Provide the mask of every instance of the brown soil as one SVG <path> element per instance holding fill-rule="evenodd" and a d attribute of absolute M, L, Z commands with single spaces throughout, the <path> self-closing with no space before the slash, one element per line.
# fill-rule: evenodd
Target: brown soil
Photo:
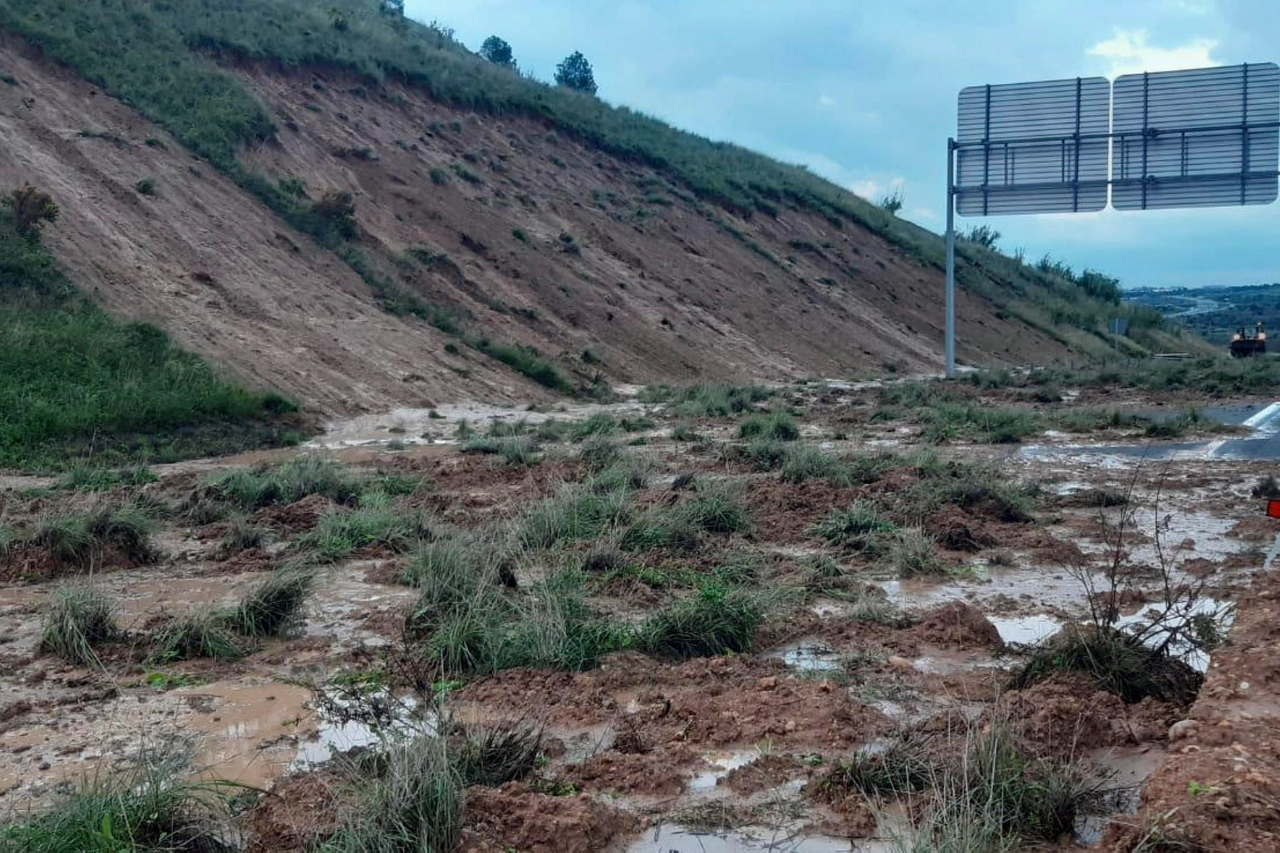
<path fill-rule="evenodd" d="M 1142 849 L 1189 849 L 1220 853 L 1267 853 L 1280 849 L 1280 717 L 1280 680 L 1275 659 L 1280 650 L 1280 577 L 1257 575 L 1251 593 L 1244 597 L 1227 646 L 1215 651 L 1204 687 L 1187 717 L 1186 732 L 1171 745 L 1171 755 L 1143 788 L 1141 807 L 1133 827 L 1115 827 L 1105 841 L 1106 850 L 1129 853 Z M 1160 835 L 1189 842 L 1189 846 L 1154 848 L 1150 840 Z"/>
<path fill-rule="evenodd" d="M 333 502 L 323 495 L 310 495 L 292 504 L 271 506 L 261 509 L 249 517 L 253 524 L 269 527 L 284 536 L 292 536 L 311 529 L 321 516 L 333 508 Z"/>
<path fill-rule="evenodd" d="M 792 780 L 805 777 L 808 768 L 791 755 L 767 754 L 742 767 L 736 768 L 717 781 L 718 785 L 726 787 L 741 795 L 750 795 L 774 788 Z"/>
<path fill-rule="evenodd" d="M 583 790 L 669 797 L 677 795 L 684 790 L 685 782 L 682 772 L 702 764 L 701 758 L 686 746 L 676 745 L 641 754 L 612 751 L 601 752 L 581 762 L 567 766 L 565 776 Z"/>
<path fill-rule="evenodd" d="M 890 363 L 915 371 L 940 363 L 940 274 L 854 224 L 837 229 L 815 213 L 789 212 L 781 218 L 716 214 L 746 236 L 736 240 L 695 205 L 647 206 L 637 182 L 666 180 L 657 172 L 590 149 L 530 118 L 467 115 L 433 102 L 420 88 L 386 81 L 371 98 L 358 95 L 369 81 L 335 72 L 250 66 L 234 69 L 270 110 L 281 127 L 279 140 L 244 153 L 244 163 L 272 179 L 300 178 L 314 199 L 328 189 L 354 193 L 363 250 L 380 272 L 433 305 L 451 309 L 495 340 L 530 344 L 585 376 L 599 369 L 578 357 L 590 348 L 614 380 L 844 375 Z M 394 317 L 379 309 L 369 287 L 349 267 L 288 226 L 207 164 L 195 162 L 174 139 L 91 84 L 29 52 L 17 38 L 0 39 L 0 65 L 21 82 L 1 88 L 0 185 L 31 183 L 50 192 L 64 213 L 46 239 L 75 282 L 116 315 L 154 320 L 181 342 L 249 379 L 293 393 L 325 413 L 348 413 L 471 399 L 544 399 L 548 392 L 476 352 L 447 353 L 450 337 L 418 320 Z M 1070 357 L 1063 344 L 996 311 L 984 299 L 959 290 L 960 358 L 1020 362 Z M 429 171 L 465 164 L 481 181 L 434 185 Z M 429 266 L 403 258 L 415 245 L 448 257 Z M 145 176 L 156 183 L 156 195 L 143 198 L 131 188 Z M 786 245 L 795 238 L 830 247 L 799 254 Z M 369 149 L 369 158 L 343 158 L 334 152 Z M 565 252 L 561 233 L 573 235 L 580 251 Z M 754 244 L 780 259 L 774 263 L 752 250 Z M 429 130 L 458 120 L 461 131 Z M 512 237 L 514 227 L 529 234 L 528 244 Z M 108 136 L 78 136 L 85 128 Z"/>
<path fill-rule="evenodd" d="M 249 838 L 248 853 L 291 853 L 313 849 L 315 845 L 336 831 L 340 825 L 339 805 L 342 800 L 334 790 L 339 781 L 334 773 L 321 771 L 283 778 L 274 785 L 266 796 L 261 799 L 253 811 L 248 822 Z"/>
<path fill-rule="evenodd" d="M 845 748 L 860 744 L 888 723 L 879 713 L 828 685 L 792 676 L 780 662 L 745 658 L 708 658 L 673 665 L 626 652 L 612 657 L 596 671 L 576 674 L 523 670 L 510 671 L 472 683 L 459 693 L 459 698 L 507 713 L 541 715 L 559 726 L 588 726 L 616 722 L 625 717 L 649 745 L 690 744 L 719 748 L 752 745 L 767 740 L 793 748 L 806 745 Z M 621 708 L 616 696 L 638 691 L 638 709 L 630 713 Z"/>
<path fill-rule="evenodd" d="M 557 797 L 533 792 L 520 783 L 510 783 L 497 789 L 475 787 L 468 789 L 463 843 L 460 849 L 466 853 L 505 853 L 514 849 L 527 853 L 592 853 L 606 848 L 614 837 L 639 829 L 635 819 L 585 794 Z"/>
<path fill-rule="evenodd" d="M 915 626 L 914 633 L 923 641 L 931 644 L 964 648 L 998 648 L 1003 645 L 999 631 L 977 608 L 962 602 L 952 602 L 927 612 L 919 624 Z"/>
<path fill-rule="evenodd" d="M 1147 699 L 1135 705 L 1127 705 L 1113 694 L 1097 690 L 1086 675 L 1079 673 L 1062 673 L 1038 683 L 1027 689 L 1006 694 L 1007 712 L 1024 736 L 1041 751 L 1062 756 L 1074 756 L 1091 749 L 1158 742 L 1166 740 L 1169 726 L 1180 717 L 1179 710 L 1170 704 Z"/>

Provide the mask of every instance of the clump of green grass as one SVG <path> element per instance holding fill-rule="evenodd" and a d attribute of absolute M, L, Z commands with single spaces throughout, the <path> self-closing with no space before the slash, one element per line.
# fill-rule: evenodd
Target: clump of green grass
<path fill-rule="evenodd" d="M 172 619 L 157 630 L 152 638 L 153 652 L 150 659 L 157 662 L 169 662 L 201 658 L 217 660 L 235 660 L 244 656 L 245 650 L 218 614 L 200 613 Z"/>
<path fill-rule="evenodd" d="M 422 590 L 414 609 L 421 613 L 438 613 L 458 608 L 465 603 L 482 595 L 485 589 L 496 585 L 498 575 L 491 551 L 485 543 L 464 541 L 457 538 L 447 538 L 422 544 L 402 575 L 406 583 Z"/>
<path fill-rule="evenodd" d="M 683 422 L 675 425 L 671 430 L 670 436 L 673 441 L 686 443 L 699 442 L 703 438 L 692 424 Z"/>
<path fill-rule="evenodd" d="M 746 460 L 750 462 L 755 469 L 761 471 L 771 471 L 776 470 L 782 466 L 787 457 L 788 446 L 780 440 L 769 438 L 756 438 L 749 441 L 742 447 L 741 452 Z"/>
<path fill-rule="evenodd" d="M 390 742 L 380 751 L 378 763 L 383 769 L 375 778 L 366 781 L 364 794 L 365 806 L 354 813 L 358 816 L 342 827 L 320 847 L 321 853 L 432 853 L 454 850 L 461 841 L 464 797 L 461 781 L 445 740 L 426 735 Z"/>
<path fill-rule="evenodd" d="M 662 385 L 645 387 L 637 397 L 643 403 L 666 403 L 669 411 L 677 416 L 687 418 L 699 418 L 730 417 L 754 410 L 757 404 L 768 400 L 774 394 L 773 390 L 759 386 L 700 385 L 678 388 Z"/>
<path fill-rule="evenodd" d="M 870 752 L 857 752 L 850 759 L 838 762 L 825 774 L 820 783 L 821 791 L 839 794 L 855 791 L 872 798 L 900 796 L 927 790 L 934 778 L 935 770 L 921 745 L 904 738 L 897 738 L 886 749 Z"/>
<path fill-rule="evenodd" d="M 822 479 L 836 487 L 848 487 L 854 485 L 860 476 L 848 462 L 826 453 L 813 446 L 787 447 L 783 455 L 780 476 L 786 482 L 799 484 L 814 479 Z"/>
<path fill-rule="evenodd" d="M 271 505 L 292 503 L 312 495 L 323 495 L 338 503 L 351 503 L 360 495 L 362 484 L 347 474 L 338 464 L 314 457 L 303 456 L 278 465 L 234 470 L 211 478 L 207 483 L 212 492 L 246 511 L 253 511 Z"/>
<path fill-rule="evenodd" d="M 623 530 L 619 542 L 621 549 L 632 552 L 641 552 L 657 550 L 688 550 L 698 546 L 702 533 L 729 534 L 750 529 L 750 519 L 745 509 L 732 495 L 720 490 L 703 491 L 673 507 L 654 507 L 642 514 Z"/>
<path fill-rule="evenodd" d="M 868 501 L 857 500 L 845 508 L 834 510 L 814 526 L 814 532 L 820 537 L 838 545 L 872 556 L 882 554 L 887 546 L 886 539 L 897 532 L 897 525 L 882 516 L 876 506 Z"/>
<path fill-rule="evenodd" d="M 182 761 L 173 756 L 148 752 L 103 774 L 92 776 L 71 792 L 58 794 L 50 808 L 8 825 L 0 834 L 0 850 L 10 853 L 25 851 L 47 851 L 51 853 L 79 853 L 83 851 L 148 851 L 215 851 L 223 849 L 221 831 L 230 815 L 230 800 L 243 787 L 222 781 L 193 781 Z"/>
<path fill-rule="evenodd" d="M 584 441 L 578 455 L 579 460 L 584 463 L 588 470 L 592 472 L 600 472 L 619 464 L 624 458 L 623 452 L 617 442 L 603 434 L 597 434 Z"/>
<path fill-rule="evenodd" d="M 137 565 L 150 564 L 158 558 L 150 539 L 152 523 L 145 513 L 133 506 L 102 507 L 87 515 L 68 515 L 49 518 L 41 522 L 15 545 L 45 550 L 57 566 L 87 568 L 99 563 L 109 552 Z"/>
<path fill-rule="evenodd" d="M 509 724 L 469 728 L 454 752 L 453 761 L 463 786 L 478 785 L 493 787 L 525 778 L 535 769 L 542 746 L 542 728 L 530 723 Z"/>
<path fill-rule="evenodd" d="M 115 469 L 83 463 L 79 463 L 70 468 L 59 477 L 58 484 L 59 488 L 87 491 L 103 491 L 120 486 L 136 486 L 156 482 L 157 478 L 153 471 L 143 465 Z"/>
<path fill-rule="evenodd" d="M 921 436 L 927 441 L 941 443 L 958 438 L 965 438 L 988 444 L 1007 444 L 1020 443 L 1022 439 L 1042 432 L 1044 428 L 1035 414 L 1027 411 L 1004 409 L 968 404 L 939 404 L 920 412 L 925 427 Z"/>
<path fill-rule="evenodd" d="M 1088 674 L 1099 688 L 1115 694 L 1127 703 L 1135 703 L 1149 697 L 1183 706 L 1189 705 L 1196 698 L 1204 677 L 1185 663 L 1159 648 L 1150 648 L 1138 639 L 1113 628 L 1100 629 L 1090 625 L 1086 628 L 1069 628 L 1041 643 L 1011 682 L 1013 689 L 1023 689 L 1059 671 L 1079 671 Z"/>
<path fill-rule="evenodd" d="M 65 585 L 55 589 L 43 615 L 39 648 L 56 656 L 67 662 L 96 668 L 101 666 L 95 647 L 116 640 L 121 635 L 115 617 L 115 607 L 109 598 L 99 590 L 89 586 Z"/>
<path fill-rule="evenodd" d="M 588 486 L 568 486 L 557 494 L 534 505 L 520 523 L 517 536 L 524 546 L 531 548 L 547 548 L 559 543 L 594 538 L 611 526 L 624 523 L 633 510 L 630 491 L 625 488 L 594 489 Z"/>
<path fill-rule="evenodd" d="M 511 435 L 507 437 L 475 436 L 467 440 L 461 448 L 461 452 L 499 456 L 505 464 L 515 467 L 533 465 L 541 460 L 540 449 L 534 437 L 525 435 Z"/>
<path fill-rule="evenodd" d="M 261 547 L 265 543 L 267 536 L 267 531 L 263 528 L 250 522 L 244 515 L 238 515 L 229 522 L 227 530 L 220 543 L 220 549 L 227 553 L 257 548 Z"/>
<path fill-rule="evenodd" d="M 888 548 L 887 561 L 900 577 L 937 576 L 946 574 L 946 567 L 938 557 L 935 540 L 918 528 L 897 529 Z"/>
<path fill-rule="evenodd" d="M 744 419 L 739 426 L 739 437 L 746 439 L 771 439 L 779 441 L 795 441 L 800 437 L 799 429 L 794 420 L 788 413 L 778 410 L 765 414 L 753 414 Z"/>
<path fill-rule="evenodd" d="M 743 590 L 709 586 L 694 595 L 658 612 L 639 628 L 636 642 L 639 649 L 655 656 L 680 659 L 751 651 L 756 630 L 764 619 L 763 609 L 754 597 Z"/>
<path fill-rule="evenodd" d="M 299 545 L 310 550 L 314 557 L 321 562 L 336 562 L 364 548 L 377 548 L 395 553 L 407 553 L 418 541 L 431 538 L 433 534 L 431 526 L 421 513 L 401 508 L 386 500 L 373 502 L 370 506 L 362 497 L 362 506 L 350 509 L 332 509 L 320 517 L 314 529 L 299 539 Z"/>
<path fill-rule="evenodd" d="M 312 591 L 313 575 L 302 571 L 282 569 L 277 571 L 244 596 L 229 616 L 229 623 L 241 634 L 248 637 L 273 637 L 284 636 L 294 630 L 302 618 L 302 609 Z"/>

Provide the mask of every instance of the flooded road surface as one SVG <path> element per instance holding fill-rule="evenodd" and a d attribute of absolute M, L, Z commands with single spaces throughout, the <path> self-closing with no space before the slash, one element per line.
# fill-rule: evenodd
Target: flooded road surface
<path fill-rule="evenodd" d="M 1020 450 L 1020 455 L 1030 459 L 1045 459 L 1065 457 L 1103 457 L 1124 460 L 1162 461 L 1215 459 L 1272 461 L 1280 459 L 1280 402 L 1264 406 L 1227 406 L 1205 409 L 1200 414 L 1224 424 L 1246 428 L 1251 431 L 1244 436 L 1185 442 L 1151 442 L 1117 445 L 1030 445 Z"/>

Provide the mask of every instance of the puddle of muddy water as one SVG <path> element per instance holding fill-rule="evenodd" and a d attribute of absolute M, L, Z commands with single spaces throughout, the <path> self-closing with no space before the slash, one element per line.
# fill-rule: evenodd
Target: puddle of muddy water
<path fill-rule="evenodd" d="M 990 620 L 998 630 L 1003 641 L 1008 644 L 1034 645 L 1050 637 L 1063 627 L 1061 621 L 1045 614 L 1037 614 L 1023 617 L 991 617 Z"/>
<path fill-rule="evenodd" d="M 643 838 L 627 846 L 626 853 L 848 853 L 854 849 L 850 841 L 823 836 L 806 836 L 784 829 L 749 827 L 722 834 L 696 833 L 674 824 L 661 824 L 645 833 Z"/>
<path fill-rule="evenodd" d="M 1160 765 L 1166 756 L 1163 750 L 1143 747 L 1118 747 L 1093 750 L 1082 756 L 1088 763 L 1101 769 L 1107 777 L 1107 785 L 1114 789 L 1106 798 L 1104 805 L 1113 814 L 1133 815 L 1137 812 L 1141 786 Z M 1078 819 L 1074 828 L 1075 839 L 1082 845 L 1091 846 L 1100 842 L 1111 820 L 1109 815 L 1092 815 Z"/>
<path fill-rule="evenodd" d="M 704 794 L 714 790 L 720 780 L 728 775 L 732 771 L 749 765 L 759 757 L 756 752 L 739 752 L 718 756 L 704 756 L 705 760 L 712 765 L 713 769 L 699 773 L 689 782 L 688 790 L 694 794 Z"/>
<path fill-rule="evenodd" d="M 822 643 L 809 640 L 802 640 L 778 648 L 765 654 L 767 658 L 780 659 L 787 665 L 799 671 L 819 673 L 836 671 L 841 668 L 837 653 L 830 647 Z"/>

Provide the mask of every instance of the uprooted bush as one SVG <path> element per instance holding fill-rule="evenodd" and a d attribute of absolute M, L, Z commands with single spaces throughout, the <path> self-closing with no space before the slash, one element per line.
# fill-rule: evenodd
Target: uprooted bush
<path fill-rule="evenodd" d="M 94 667 L 101 665 L 95 648 L 120 637 L 113 604 L 105 594 L 91 586 L 65 585 L 55 589 L 43 615 L 39 647 L 41 651 L 49 652 L 70 663 Z"/>
<path fill-rule="evenodd" d="M 1165 649 L 1148 647 L 1141 639 L 1116 628 L 1090 625 L 1081 627 L 1071 626 L 1050 638 L 1033 650 L 1031 657 L 1013 679 L 1010 686 L 1014 689 L 1024 689 L 1058 671 L 1081 671 L 1092 677 L 1099 688 L 1115 694 L 1130 705 L 1149 697 L 1183 706 L 1189 705 L 1195 699 L 1204 678 L 1187 663 L 1174 657 Z"/>

